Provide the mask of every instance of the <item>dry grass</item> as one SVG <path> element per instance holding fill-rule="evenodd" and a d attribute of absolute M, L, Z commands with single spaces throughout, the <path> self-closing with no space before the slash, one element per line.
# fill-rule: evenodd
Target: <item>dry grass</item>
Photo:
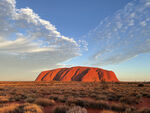
<path fill-rule="evenodd" d="M 42 108 L 39 106 L 35 104 L 30 104 L 26 103 L 21 105 L 17 104 L 13 104 L 5 105 L 4 106 L 0 108 L 0 113 L 43 113 Z"/>
<path fill-rule="evenodd" d="M 20 105 L 18 104 L 10 104 L 12 105 L 7 105 L 0 108 L 0 113 L 14 113 L 18 107 Z"/>
<path fill-rule="evenodd" d="M 43 113 L 42 108 L 39 106 L 35 104 L 24 104 L 24 108 L 23 108 L 25 112 L 26 113 Z"/>
<path fill-rule="evenodd" d="M 66 113 L 87 113 L 87 110 L 86 109 L 79 106 L 74 106 L 70 108 L 69 109 Z"/>
<path fill-rule="evenodd" d="M 85 108 L 78 106 L 68 106 L 64 105 L 60 105 L 55 107 L 54 108 L 52 112 L 53 113 L 87 113 L 87 110 Z"/>
<path fill-rule="evenodd" d="M 84 83 L 82 82 L 59 82 L 53 81 L 51 82 L 0 82 L 0 110 L 5 109 L 3 110 L 13 111 L 19 108 L 18 106 L 23 105 L 21 108 L 22 109 L 26 108 L 25 107 L 24 103 L 32 103 L 31 106 L 36 104 L 44 107 L 49 106 L 54 107 L 59 103 L 64 104 L 71 107 L 73 105 L 80 106 L 80 107 L 104 110 L 110 110 L 110 112 L 125 112 L 130 113 L 130 112 L 134 113 L 142 112 L 140 108 L 136 108 L 136 105 L 140 104 L 142 98 L 145 98 L 150 99 L 150 82 L 145 83 L 127 82 L 110 83 L 102 82 L 103 83 L 95 82 Z M 57 112 L 58 108 L 61 111 L 62 106 L 58 106 Z M 150 108 L 144 109 L 143 107 L 143 111 L 145 111 Z M 13 102 L 14 102 L 19 104 L 10 104 Z M 30 108 L 29 105 L 28 108 Z M 65 108 L 68 109 L 70 108 Z"/>

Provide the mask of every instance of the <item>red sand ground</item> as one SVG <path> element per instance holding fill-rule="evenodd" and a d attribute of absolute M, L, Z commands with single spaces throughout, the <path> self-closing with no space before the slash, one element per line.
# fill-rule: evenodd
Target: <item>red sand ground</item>
<path fill-rule="evenodd" d="M 136 106 L 137 109 L 148 108 L 150 108 L 150 98 L 147 98 L 143 97 L 139 100 L 142 101 L 138 104 Z"/>
<path fill-rule="evenodd" d="M 64 68 L 60 68 L 52 70 L 46 71 L 41 72 L 40 74 L 35 81 L 53 81 L 51 80 L 60 81 L 81 81 L 85 82 L 100 81 L 105 80 L 107 82 L 118 82 L 118 80 L 114 72 L 105 70 L 104 69 L 89 67 L 81 67 L 77 66 L 79 67 Z"/>
<path fill-rule="evenodd" d="M 46 113 L 51 113 L 53 110 L 55 106 L 46 106 L 45 108 L 44 106 L 43 112 Z M 57 101 L 56 105 L 58 106 L 59 105 L 63 105 L 63 103 L 58 103 Z"/>

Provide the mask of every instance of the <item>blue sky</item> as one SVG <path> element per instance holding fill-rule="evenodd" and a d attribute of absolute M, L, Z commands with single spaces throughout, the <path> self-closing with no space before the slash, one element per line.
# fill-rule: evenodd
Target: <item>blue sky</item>
<path fill-rule="evenodd" d="M 48 20 L 54 25 L 55 25 L 59 32 L 60 32 L 64 35 L 69 37 L 73 37 L 77 39 L 79 39 L 82 35 L 86 34 L 90 30 L 95 28 L 100 22 L 102 20 L 106 17 L 111 15 L 119 9 L 123 8 L 130 0 L 114 0 L 116 1 L 108 0 L 81 0 L 62 0 L 64 1 L 56 0 L 44 0 L 44 2 L 41 0 L 21 0 L 17 0 L 17 5 L 16 3 L 17 8 L 21 8 L 28 7 L 34 10 L 34 12 L 38 14 L 41 18 Z"/>
<path fill-rule="evenodd" d="M 74 66 L 78 65 L 98 67 L 114 71 L 119 79 L 123 81 L 150 81 L 150 59 L 149 61 L 150 55 L 150 18 L 149 14 L 150 10 L 150 0 L 81 0 L 43 0 L 1 0 L 0 9 L 0 63 L 0 70 L 4 76 L 0 80 L 34 80 L 39 73 L 44 70 L 51 69 L 59 67 Z"/>

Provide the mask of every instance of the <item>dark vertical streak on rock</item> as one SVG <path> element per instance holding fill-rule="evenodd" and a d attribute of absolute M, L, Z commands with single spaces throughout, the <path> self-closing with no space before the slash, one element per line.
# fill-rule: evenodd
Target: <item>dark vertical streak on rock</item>
<path fill-rule="evenodd" d="M 51 72 L 47 72 L 42 78 L 41 81 L 43 81 L 43 79 Z"/>
<path fill-rule="evenodd" d="M 81 68 L 78 68 L 75 73 L 72 77 L 71 80 L 74 81 L 74 77 L 75 78 L 77 74 L 80 69 Z"/>
<path fill-rule="evenodd" d="M 71 69 L 67 69 L 67 70 L 63 76 L 60 80 L 62 80 L 67 74 Z"/>
<path fill-rule="evenodd" d="M 73 81 L 81 81 L 83 77 L 87 74 L 90 69 L 89 68 L 85 70 L 80 73 L 75 77 Z"/>
<path fill-rule="evenodd" d="M 98 70 L 95 71 L 98 73 L 99 80 L 101 80 L 103 77 L 103 72 L 102 71 L 98 69 Z"/>
<path fill-rule="evenodd" d="M 60 78 L 64 71 L 68 70 L 66 69 L 61 69 L 56 75 L 53 79 L 53 80 L 60 81 Z"/>

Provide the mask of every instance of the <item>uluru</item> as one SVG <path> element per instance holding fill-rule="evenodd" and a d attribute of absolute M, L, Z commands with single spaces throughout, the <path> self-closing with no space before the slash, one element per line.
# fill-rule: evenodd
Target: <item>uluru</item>
<path fill-rule="evenodd" d="M 38 77 L 37 77 L 35 81 L 78 81 L 89 82 L 100 81 L 113 82 L 117 82 L 119 81 L 114 72 L 112 71 L 105 70 L 100 68 L 91 67 L 87 67 L 77 66 L 78 67 L 65 68 L 61 68 L 45 71 L 41 72 Z"/>

